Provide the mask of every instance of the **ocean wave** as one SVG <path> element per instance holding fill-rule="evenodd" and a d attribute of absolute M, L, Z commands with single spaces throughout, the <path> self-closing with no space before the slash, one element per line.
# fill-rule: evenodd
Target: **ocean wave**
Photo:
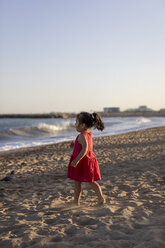
<path fill-rule="evenodd" d="M 140 124 L 151 122 L 151 120 L 147 118 L 142 117 L 137 119 L 136 118 L 136 122 Z"/>
<path fill-rule="evenodd" d="M 59 138 L 52 140 L 49 139 L 47 140 L 29 141 L 31 140 L 27 141 L 20 141 L 9 143 L 4 144 L 6 145 L 0 144 L 0 152 L 5 151 L 17 149 L 31 147 L 39 146 L 44 145 L 57 143 L 62 142 L 70 141 L 71 139 L 72 138 L 62 137 L 64 138 Z"/>
<path fill-rule="evenodd" d="M 68 121 L 68 122 L 61 123 L 60 125 L 52 125 L 44 123 L 40 123 L 38 126 L 39 130 L 50 133 L 52 133 L 65 130 L 70 130 L 75 128 L 74 124 Z"/>
<path fill-rule="evenodd" d="M 25 137 L 38 137 L 46 135 L 50 136 L 54 134 L 59 132 L 64 131 L 74 130 L 74 124 L 68 121 L 68 122 L 61 123 L 57 125 L 53 125 L 45 123 L 40 123 L 36 126 L 29 126 L 21 128 L 11 128 L 4 130 L 0 132 L 0 138 Z"/>

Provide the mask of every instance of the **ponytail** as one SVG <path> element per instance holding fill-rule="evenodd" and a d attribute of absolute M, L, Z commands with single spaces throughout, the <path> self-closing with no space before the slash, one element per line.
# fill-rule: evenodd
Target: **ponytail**
<path fill-rule="evenodd" d="M 87 112 L 82 112 L 77 115 L 77 119 L 78 119 L 80 123 L 82 123 L 86 124 L 87 127 L 90 128 L 92 127 L 97 128 L 97 129 L 102 131 L 104 128 L 104 124 L 102 120 L 101 119 L 100 115 L 94 112 L 95 113 L 91 114 Z"/>
<path fill-rule="evenodd" d="M 93 126 L 97 128 L 99 130 L 103 131 L 104 127 L 104 124 L 102 120 L 101 119 L 100 115 L 94 112 L 92 115 L 93 122 Z"/>

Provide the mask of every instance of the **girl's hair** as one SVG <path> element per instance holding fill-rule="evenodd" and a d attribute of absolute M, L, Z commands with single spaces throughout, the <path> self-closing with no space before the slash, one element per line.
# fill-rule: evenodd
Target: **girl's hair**
<path fill-rule="evenodd" d="M 95 112 L 91 114 L 87 112 L 82 112 L 78 114 L 77 117 L 77 118 L 81 124 L 83 123 L 89 128 L 93 127 L 99 129 L 97 130 L 101 130 L 101 132 L 104 128 L 104 124 L 102 120 L 101 119 L 100 115 L 96 113 Z"/>

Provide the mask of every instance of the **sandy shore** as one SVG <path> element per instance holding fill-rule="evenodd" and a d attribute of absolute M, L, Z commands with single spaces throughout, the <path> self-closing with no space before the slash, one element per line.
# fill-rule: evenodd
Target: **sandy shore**
<path fill-rule="evenodd" d="M 155 128 L 126 134 L 94 139 L 94 150 L 99 162 L 102 176 L 102 180 L 100 181 L 107 203 L 102 206 L 97 206 L 95 196 L 88 185 L 84 183 L 81 203 L 81 207 L 69 207 L 68 203 L 73 199 L 73 182 L 66 178 L 68 162 L 71 154 L 71 150 L 68 142 L 7 152 L 0 152 L 0 161 L 1 179 L 12 170 L 15 170 L 15 175 L 11 182 L 0 182 L 0 248 L 21 247 L 51 247 L 56 248 L 75 247 L 79 248 L 92 247 L 101 248 L 105 247 L 116 248 L 160 248 L 164 247 L 165 241 L 165 127 L 160 128 Z"/>

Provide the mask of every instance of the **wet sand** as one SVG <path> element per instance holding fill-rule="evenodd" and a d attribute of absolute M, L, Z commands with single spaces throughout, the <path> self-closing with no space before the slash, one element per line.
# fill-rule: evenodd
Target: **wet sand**
<path fill-rule="evenodd" d="M 7 152 L 0 152 L 0 164 L 1 178 L 14 169 L 15 174 L 12 180 L 8 182 L 0 181 L 0 248 L 21 247 L 57 247 L 55 248 L 75 247 L 80 248 L 91 247 L 104 248 L 102 247 L 119 248 L 160 248 L 164 247 L 165 241 L 165 127 L 161 127 L 119 135 L 108 137 L 94 138 L 94 151 L 99 162 L 102 178 L 100 184 L 106 199 L 106 204 L 102 206 L 97 206 L 97 201 L 95 195 L 90 188 L 88 184 L 82 184 L 82 190 L 81 205 L 77 207 L 72 207 L 68 205 L 73 198 L 73 182 L 66 177 L 67 173 L 67 167 L 72 150 L 69 147 L 70 142 L 23 149 Z"/>

